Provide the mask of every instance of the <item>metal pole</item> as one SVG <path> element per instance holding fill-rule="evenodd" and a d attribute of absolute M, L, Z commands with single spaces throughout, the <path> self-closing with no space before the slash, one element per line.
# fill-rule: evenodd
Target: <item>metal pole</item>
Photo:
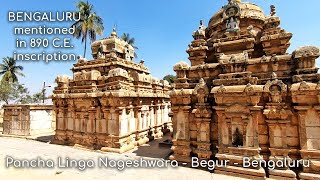
<path fill-rule="evenodd" d="M 43 102 L 42 102 L 44 105 L 45 97 L 45 86 L 46 88 L 45 83 L 44 81 L 43 86 Z"/>

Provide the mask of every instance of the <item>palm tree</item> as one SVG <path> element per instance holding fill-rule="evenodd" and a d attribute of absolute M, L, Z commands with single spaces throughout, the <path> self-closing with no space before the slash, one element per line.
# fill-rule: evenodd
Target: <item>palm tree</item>
<path fill-rule="evenodd" d="M 0 75 L 3 75 L 2 80 L 2 81 L 13 82 L 18 82 L 18 74 L 19 76 L 23 76 L 25 75 L 21 72 L 23 69 L 23 67 L 19 65 L 16 65 L 16 61 L 12 58 L 10 57 L 7 57 L 3 58 L 3 64 L 0 64 Z"/>
<path fill-rule="evenodd" d="M 97 16 L 96 12 L 93 11 L 93 5 L 83 1 L 79 1 L 75 6 L 79 9 L 78 10 L 77 14 L 80 15 L 80 20 L 76 21 L 71 27 L 74 27 L 75 29 L 73 36 L 77 38 L 78 39 L 82 38 L 81 41 L 85 43 L 84 52 L 84 57 L 86 56 L 87 40 L 88 36 L 89 38 L 91 43 L 96 40 L 97 33 L 98 35 L 102 35 L 104 30 L 103 21 L 101 17 Z"/>
<path fill-rule="evenodd" d="M 135 49 L 138 49 L 138 47 L 134 46 L 135 42 L 135 38 L 130 38 L 130 34 L 128 33 L 123 33 L 123 36 L 122 34 L 121 39 L 128 43 L 130 45 Z M 137 58 L 138 57 L 136 53 L 134 53 L 135 58 Z"/>

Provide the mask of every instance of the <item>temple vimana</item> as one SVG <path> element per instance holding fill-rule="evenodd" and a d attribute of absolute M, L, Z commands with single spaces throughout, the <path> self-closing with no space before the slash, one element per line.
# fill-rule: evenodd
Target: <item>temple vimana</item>
<path fill-rule="evenodd" d="M 122 153 L 131 149 L 135 146 L 143 144 L 155 137 L 161 137 L 163 134 L 171 129 L 171 121 L 168 115 L 170 110 L 169 96 L 168 93 L 170 85 L 167 81 L 159 80 L 151 76 L 142 59 L 139 64 L 133 62 L 134 52 L 134 48 L 117 36 L 115 29 L 110 37 L 97 41 L 92 44 L 92 54 L 95 60 L 89 61 L 80 57 L 78 61 L 72 69 L 73 73 L 73 79 L 66 76 L 61 76 L 57 77 L 56 81 L 58 85 L 54 90 L 52 98 L 56 115 L 56 133 L 54 138 L 54 142 L 59 144 L 76 145 L 97 149 L 101 149 L 102 151 Z"/>
<path fill-rule="evenodd" d="M 89 61 L 81 56 L 72 69 L 74 77 L 60 76 L 56 79 L 57 85 L 52 96 L 56 116 L 56 126 L 55 143 L 88 147 L 104 151 L 122 153 L 162 135 L 173 129 L 173 153 L 169 159 L 189 163 L 194 156 L 204 160 L 229 161 L 228 166 L 215 168 L 214 172 L 250 178 L 297 179 L 320 179 L 320 76 L 314 62 L 320 55 L 318 47 L 307 46 L 296 49 L 292 54 L 287 53 L 293 34 L 280 27 L 280 19 L 276 14 L 276 6 L 271 6 L 270 14 L 266 16 L 259 6 L 238 0 L 230 0 L 211 19 L 206 28 L 201 20 L 199 29 L 192 34 L 194 40 L 189 44 L 188 51 L 190 63 L 180 62 L 173 66 L 178 78 L 171 87 L 166 80 L 159 80 L 151 76 L 142 59 L 139 64 L 133 61 L 134 48 L 118 37 L 114 29 L 110 37 L 92 43 L 92 53 L 94 60 Z M 279 166 L 269 169 L 268 165 L 270 161 L 277 162 L 296 163 L 295 167 Z M 244 157 L 265 164 L 245 168 L 243 162 Z"/>
<path fill-rule="evenodd" d="M 230 160 L 227 167 L 216 167 L 215 172 L 252 178 L 297 179 L 320 179 L 320 76 L 314 62 L 320 56 L 318 47 L 307 46 L 296 49 L 292 54 L 287 53 L 293 34 L 281 28 L 280 19 L 276 14 L 276 7 L 272 5 L 270 15 L 265 15 L 260 7 L 254 4 L 237 0 L 229 0 L 229 2 L 211 18 L 206 28 L 201 20 L 199 29 L 192 34 L 194 39 L 187 50 L 191 66 L 185 62 L 179 62 L 173 66 L 177 76 L 174 88 L 170 93 L 171 107 L 173 114 L 172 120 L 174 129 L 173 148 L 174 154 L 169 158 L 190 163 L 192 155 L 202 159 Z M 293 162 L 300 160 L 300 168 L 289 168 L 276 166 L 274 170 L 269 170 L 268 166 L 243 168 L 243 157 L 247 157 L 258 162 L 276 162 L 280 161 Z M 303 167 L 302 160 L 308 161 L 311 165 Z"/>

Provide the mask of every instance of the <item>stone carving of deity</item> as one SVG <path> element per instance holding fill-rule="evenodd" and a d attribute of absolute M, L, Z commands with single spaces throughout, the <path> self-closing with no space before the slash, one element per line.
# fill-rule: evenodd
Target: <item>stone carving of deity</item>
<path fill-rule="evenodd" d="M 270 88 L 270 95 L 271 93 L 270 101 L 273 103 L 281 103 L 282 101 L 281 88 L 277 85 L 272 85 Z"/>
<path fill-rule="evenodd" d="M 226 25 L 227 31 L 228 32 L 235 32 L 239 30 L 240 28 L 239 29 L 239 24 L 238 20 L 234 17 L 230 17 L 227 21 Z"/>
<path fill-rule="evenodd" d="M 104 59 L 105 57 L 104 53 L 103 53 L 100 51 L 98 51 L 98 58 Z"/>
<path fill-rule="evenodd" d="M 198 99 L 198 103 L 205 103 L 206 99 L 205 97 L 206 97 L 204 89 L 199 89 L 198 92 L 198 96 L 197 94 Z"/>

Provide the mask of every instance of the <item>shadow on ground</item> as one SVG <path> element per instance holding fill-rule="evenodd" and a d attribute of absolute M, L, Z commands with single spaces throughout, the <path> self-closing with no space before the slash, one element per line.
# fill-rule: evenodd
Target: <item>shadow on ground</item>
<path fill-rule="evenodd" d="M 159 158 L 168 159 L 171 153 L 172 155 L 172 151 L 169 146 L 165 147 L 162 147 L 158 144 L 168 139 L 172 139 L 171 137 L 171 133 L 169 133 L 167 134 L 161 138 L 157 139 L 155 139 L 146 144 L 139 146 L 130 151 L 124 154 L 130 155 L 134 154 L 135 156 L 144 157 L 155 158 Z"/>
<path fill-rule="evenodd" d="M 42 142 L 48 143 L 52 141 L 54 137 L 54 135 L 45 135 L 43 136 L 39 136 L 34 139 L 34 140 Z"/>

